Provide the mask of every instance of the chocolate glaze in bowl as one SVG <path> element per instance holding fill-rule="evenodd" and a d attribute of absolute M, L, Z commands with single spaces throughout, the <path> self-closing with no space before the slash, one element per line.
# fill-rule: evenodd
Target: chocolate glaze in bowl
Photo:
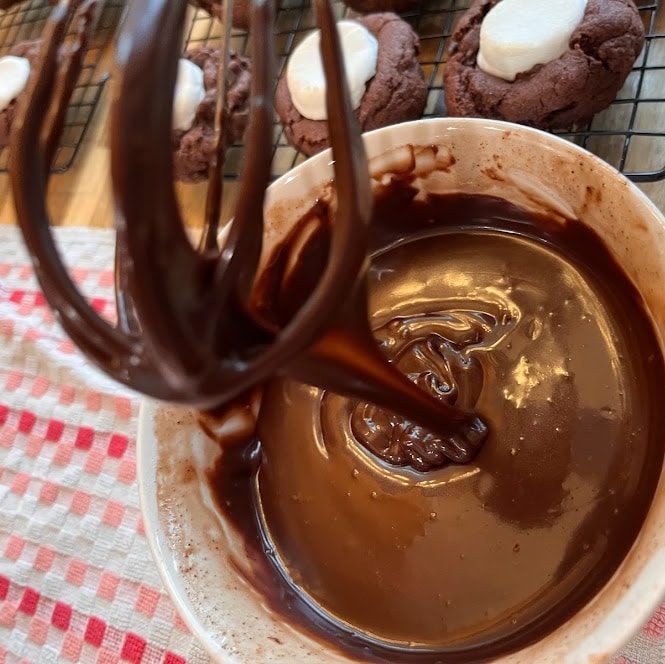
<path fill-rule="evenodd" d="M 478 662 L 542 638 L 585 604 L 614 572 L 632 544 L 652 498 L 662 461 L 664 367 L 653 332 L 639 305 L 638 295 L 605 252 L 599 239 L 573 220 L 560 224 L 530 216 L 494 197 L 447 195 L 411 201 L 412 185 L 397 179 L 379 195 L 371 228 L 375 246 L 369 273 L 370 310 L 382 350 L 423 389 L 479 413 L 490 428 L 487 440 L 470 463 L 439 466 L 435 434 L 372 405 L 278 378 L 266 385 L 256 431 L 261 444 L 256 497 L 264 533 L 288 579 L 347 631 L 349 626 L 383 644 L 386 661 L 408 661 L 418 651 L 423 661 Z M 232 480 L 243 468 L 224 453 L 215 481 L 219 506 L 252 538 L 254 509 L 237 514 L 237 505 L 252 504 L 250 477 L 242 502 Z M 270 310 L 293 306 L 294 295 L 285 287 L 281 297 L 270 291 Z M 289 283 L 272 269 L 267 272 L 280 284 Z M 316 215 L 325 216 L 321 200 Z"/>
<path fill-rule="evenodd" d="M 221 661 L 332 661 L 343 656 L 333 647 L 326 649 L 266 607 L 267 601 L 252 586 L 261 586 L 260 565 L 247 558 L 243 543 L 228 521 L 221 520 L 205 478 L 217 452 L 216 445 L 202 434 L 192 416 L 169 408 L 158 413 L 159 460 L 156 486 L 154 476 L 154 413 L 144 412 L 141 447 L 141 475 L 147 527 L 153 545 L 159 545 L 158 559 L 169 588 L 178 599 L 189 596 L 183 607 L 190 624 Z M 439 120 L 391 128 L 367 136 L 370 157 L 397 146 L 425 146 L 415 168 L 437 172 L 430 185 L 440 192 L 459 191 L 503 196 L 529 211 L 547 211 L 549 217 L 559 220 L 581 218 L 602 235 L 615 256 L 640 289 L 659 330 L 663 329 L 663 313 L 657 280 L 663 275 L 663 229 L 658 212 L 628 183 L 592 156 L 551 137 L 529 130 L 491 122 Z M 638 541 L 617 574 L 588 606 L 556 631 L 530 647 L 500 661 L 584 661 L 585 656 L 610 653 L 642 623 L 662 594 L 662 579 L 650 578 L 648 571 L 664 561 L 656 523 L 663 524 L 662 488 L 657 494 Z M 296 219 L 312 202 L 301 198 L 326 180 L 325 156 L 306 164 L 271 189 L 270 215 L 269 243 L 279 239 L 283 220 Z M 381 171 L 414 168 L 413 151 L 406 147 L 392 152 L 386 164 L 373 166 Z M 426 149 L 435 143 L 437 151 Z"/>

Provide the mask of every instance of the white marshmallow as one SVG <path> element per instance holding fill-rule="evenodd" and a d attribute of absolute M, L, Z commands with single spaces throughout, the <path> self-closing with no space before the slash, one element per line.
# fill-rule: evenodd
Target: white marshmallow
<path fill-rule="evenodd" d="M 173 104 L 173 129 L 185 131 L 189 130 L 194 122 L 198 106 L 205 96 L 204 77 L 202 68 L 185 58 L 179 60 L 178 71 Z"/>
<path fill-rule="evenodd" d="M 30 72 L 30 64 L 28 59 L 10 55 L 0 57 L 0 111 L 6 109 L 13 100 L 23 91 L 27 84 Z"/>
<path fill-rule="evenodd" d="M 512 82 L 519 73 L 528 71 L 538 64 L 544 64 L 556 59 L 568 50 L 571 35 L 582 21 L 586 6 L 586 0 L 502 0 L 487 13 L 481 24 L 480 46 L 477 58 L 478 67 L 488 73 Z"/>
<path fill-rule="evenodd" d="M 305 38 L 292 52 L 287 67 L 286 78 L 293 105 L 303 117 L 313 120 L 327 120 L 327 112 L 325 99 L 326 83 L 319 49 L 320 31 L 316 30 Z M 365 27 L 354 21 L 338 21 L 337 28 L 340 39 L 348 86 L 353 109 L 357 109 L 365 92 L 367 82 L 375 75 L 378 56 L 378 41 Z"/>

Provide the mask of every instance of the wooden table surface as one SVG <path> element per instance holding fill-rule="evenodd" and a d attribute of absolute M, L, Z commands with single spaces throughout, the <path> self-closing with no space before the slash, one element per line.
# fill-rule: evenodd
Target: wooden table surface
<path fill-rule="evenodd" d="M 54 225 L 72 226 L 109 227 L 113 225 L 112 202 L 109 185 L 109 145 L 107 129 L 112 81 L 108 81 L 105 86 L 99 105 L 73 164 L 66 173 L 52 176 L 49 197 L 50 208 Z M 202 204 L 205 194 L 205 184 L 177 186 L 185 221 L 188 225 L 198 226 L 202 217 Z M 665 163 L 665 142 L 655 141 L 641 141 L 638 151 L 632 150 L 631 163 Z M 15 224 L 15 213 L 7 174 L 0 173 L 0 224 Z M 646 104 L 642 120 L 651 126 L 662 127 L 665 134 L 665 103 Z M 645 77 L 643 93 L 651 98 L 665 98 L 665 72 L 662 76 Z M 654 183 L 639 184 L 640 188 L 649 196 L 660 209 L 665 211 L 665 180 Z M 223 214 L 227 217 L 231 214 L 237 184 L 231 183 L 226 186 L 225 204 Z M 661 6 L 656 17 L 655 34 L 665 33 L 665 6 Z M 663 50 L 655 59 L 665 63 L 665 38 L 651 41 L 651 49 Z M 110 48 L 100 66 L 112 72 L 113 66 L 113 54 Z M 610 125 L 612 119 L 610 114 L 608 121 Z M 602 156 L 602 148 L 597 153 Z"/>

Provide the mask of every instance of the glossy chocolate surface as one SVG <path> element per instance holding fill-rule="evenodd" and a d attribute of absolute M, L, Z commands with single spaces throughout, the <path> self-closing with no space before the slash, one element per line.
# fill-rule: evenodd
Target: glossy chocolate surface
<path fill-rule="evenodd" d="M 253 469 L 258 464 L 258 492 L 252 503 L 252 470 L 241 480 L 230 453 L 220 465 L 217 486 L 220 506 L 247 532 L 248 542 L 262 546 L 251 520 L 258 511 L 262 533 L 274 555 L 261 585 L 282 612 L 286 595 L 292 620 L 317 618 L 311 628 L 355 651 L 367 636 L 376 659 L 439 661 L 479 661 L 526 645 L 553 630 L 589 600 L 611 576 L 631 546 L 650 503 L 662 463 L 664 368 L 658 345 L 638 295 L 594 234 L 574 219 L 563 225 L 531 216 L 499 199 L 451 195 L 414 203 L 408 183 L 397 183 L 377 203 L 371 230 L 373 256 L 369 277 L 372 320 L 380 345 L 412 379 L 444 398 L 475 408 L 489 425 L 489 438 L 472 463 L 422 472 L 390 465 L 376 456 L 391 422 L 401 435 L 415 429 L 371 406 L 287 380 L 275 380 L 266 385 L 258 427 L 260 451 L 253 447 Z M 263 309 L 277 318 L 303 296 L 320 263 L 314 251 L 303 253 L 295 281 L 285 281 L 279 270 L 270 277 L 291 285 L 278 298 L 274 288 Z M 317 216 L 325 221 L 316 243 L 325 244 L 326 215 L 319 208 Z M 328 614 L 330 623 L 322 622 L 312 604 Z M 229 476 L 238 480 L 230 492 Z"/>

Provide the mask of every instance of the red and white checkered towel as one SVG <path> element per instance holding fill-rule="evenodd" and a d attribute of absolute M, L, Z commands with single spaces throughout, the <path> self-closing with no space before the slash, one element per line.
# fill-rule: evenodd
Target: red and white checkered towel
<path fill-rule="evenodd" d="M 37 286 L 17 229 L 0 226 L 0 662 L 126 662 L 158 664 L 204 663 L 210 660 L 188 632 L 163 589 L 145 538 L 137 491 L 135 442 L 139 398 L 92 367 L 61 331 Z M 70 228 L 56 231 L 62 251 L 77 281 L 98 312 L 113 317 L 113 232 Z"/>
<path fill-rule="evenodd" d="M 210 660 L 184 627 L 162 586 L 145 539 L 138 498 L 135 443 L 139 399 L 135 394 L 111 381 L 89 364 L 62 332 L 37 286 L 17 228 L 0 225 L 0 664 L 19 662 L 59 662 L 161 664 L 204 663 Z M 65 228 L 55 229 L 61 251 L 77 282 L 100 314 L 113 318 L 113 264 L 114 236 L 111 231 Z M 623 652 L 614 664 L 665 664 L 665 604 Z"/>

